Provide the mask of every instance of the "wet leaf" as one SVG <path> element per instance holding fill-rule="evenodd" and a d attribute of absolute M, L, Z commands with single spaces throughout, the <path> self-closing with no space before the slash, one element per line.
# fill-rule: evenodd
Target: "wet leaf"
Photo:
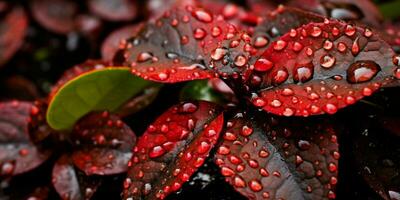
<path fill-rule="evenodd" d="M 220 68 L 220 74 L 224 73 L 225 65 L 233 65 L 233 60 L 238 65 L 243 66 L 247 64 L 247 51 L 252 49 L 247 49 L 242 53 L 243 47 L 243 43 L 236 29 L 233 25 L 228 24 L 223 20 L 213 15 L 208 11 L 201 8 L 195 8 L 190 6 L 185 9 L 174 9 L 165 13 L 163 17 L 158 20 L 154 23 L 149 23 L 139 32 L 138 36 L 128 40 L 124 51 L 120 51 L 115 58 L 114 61 L 118 63 L 125 61 L 123 65 L 127 66 L 131 66 L 133 73 L 143 78 L 159 82 L 175 82 L 210 78 L 216 75 L 210 68 Z M 234 38 L 238 39 L 230 47 L 229 45 Z M 231 67 L 225 69 L 232 71 Z M 238 55 L 240 54 L 239 58 L 235 59 Z"/>
<path fill-rule="evenodd" d="M 132 155 L 131 150 L 136 141 L 136 137 L 133 131 L 117 116 L 104 112 L 102 113 L 93 113 L 81 119 L 75 126 L 72 138 L 75 142 L 76 146 L 75 150 L 72 155 L 72 159 L 74 164 L 87 175 L 91 175 L 95 174 L 100 175 L 108 175 L 122 173 L 127 171 L 129 161 Z"/>
<path fill-rule="evenodd" d="M 107 0 L 88 0 L 88 6 L 91 11 L 92 12 L 107 20 L 114 21 L 124 21 L 131 20 L 135 18 L 136 18 L 138 11 L 138 6 L 136 1 L 124 0 L 115 0 L 111 1 Z"/>
<path fill-rule="evenodd" d="M 368 28 L 361 28 L 341 22 L 332 20 L 326 20 L 322 23 L 311 23 L 297 29 L 293 29 L 272 44 L 255 63 L 253 73 L 247 80 L 249 86 L 254 88 L 256 94 L 251 99 L 254 105 L 274 114 L 289 116 L 306 116 L 327 113 L 332 115 L 340 109 L 353 104 L 364 97 L 369 96 L 381 87 L 398 81 L 398 59 L 389 45 L 382 40 Z"/>
<path fill-rule="evenodd" d="M 62 199 L 69 200 L 79 200 L 90 199 L 102 182 L 97 178 L 92 177 L 88 177 L 84 175 L 80 172 L 75 169 L 71 161 L 67 155 L 64 155 L 57 161 L 53 168 L 52 173 L 52 179 L 53 185 L 59 195 Z"/>
<path fill-rule="evenodd" d="M 136 35 L 142 27 L 142 23 L 137 25 L 131 25 L 123 27 L 112 32 L 103 42 L 101 49 L 102 59 L 106 61 L 111 61 L 113 58 L 115 54 L 120 48 L 124 46 L 124 42 L 129 38 Z"/>
<path fill-rule="evenodd" d="M 131 74 L 129 68 L 119 67 L 105 67 L 100 65 L 100 69 L 93 70 L 82 74 L 65 83 L 57 91 L 51 99 L 47 113 L 47 120 L 49 125 L 56 130 L 66 130 L 71 129 L 75 122 L 88 113 L 92 111 L 104 111 L 102 110 L 114 111 L 134 96 L 139 93 L 151 83 Z"/>
<path fill-rule="evenodd" d="M 79 12 L 79 7 L 76 2 L 67 0 L 34 0 L 30 2 L 32 14 L 35 20 L 41 25 L 45 28 L 53 32 L 60 34 L 67 34 L 73 31 L 77 28 L 76 25 L 76 18 Z"/>
<path fill-rule="evenodd" d="M 323 124 L 319 121 L 306 123 L 299 121 L 281 121 L 268 117 L 264 117 L 258 120 L 248 118 L 239 112 L 235 117 L 227 122 L 227 129 L 223 134 L 224 140 L 217 150 L 216 159 L 216 163 L 220 166 L 222 175 L 224 175 L 229 183 L 239 192 L 249 199 L 335 199 L 335 186 L 337 182 L 337 169 L 339 156 L 337 139 L 335 134 L 336 130 L 329 125 Z M 264 125 L 257 125 L 254 121 L 264 121 Z"/>
<path fill-rule="evenodd" d="M 0 66 L 4 65 L 17 51 L 21 46 L 23 44 L 28 25 L 28 20 L 25 12 L 22 7 L 18 6 L 14 6 L 10 11 L 3 16 L 0 21 L 0 61 Z"/>
<path fill-rule="evenodd" d="M 0 103 L 0 176 L 10 176 L 20 174 L 31 170 L 37 167 L 49 158 L 51 152 L 42 150 L 31 142 L 29 138 L 28 127 L 30 119 L 30 114 L 36 114 L 37 108 L 30 103 L 26 102 L 13 101 L 9 102 L 4 102 Z"/>
<path fill-rule="evenodd" d="M 204 102 L 185 102 L 171 108 L 159 117 L 147 130 L 139 139 L 134 151 L 132 159 L 129 165 L 128 177 L 124 183 L 124 199 L 149 199 L 164 198 L 169 194 L 178 190 L 204 162 L 213 146 L 216 142 L 222 128 L 223 120 L 223 116 L 219 108 L 210 103 Z"/>

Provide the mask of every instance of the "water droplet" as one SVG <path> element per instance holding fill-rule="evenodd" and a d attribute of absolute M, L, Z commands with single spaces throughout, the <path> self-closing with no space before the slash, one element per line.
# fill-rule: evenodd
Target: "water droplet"
<path fill-rule="evenodd" d="M 320 27 L 314 26 L 312 29 L 311 34 L 310 32 L 311 36 L 315 37 L 319 37 L 321 35 L 322 31 Z"/>
<path fill-rule="evenodd" d="M 223 145 L 219 147 L 218 150 L 218 154 L 225 155 L 229 154 L 230 152 L 230 151 L 229 147 Z"/>
<path fill-rule="evenodd" d="M 303 45 L 302 44 L 298 42 L 294 42 L 293 47 L 293 51 L 298 52 L 302 50 L 303 49 Z"/>
<path fill-rule="evenodd" d="M 235 173 L 231 168 L 227 167 L 222 167 L 221 169 L 221 173 L 224 177 L 225 176 L 229 177 L 235 175 Z"/>
<path fill-rule="evenodd" d="M 247 59 L 246 57 L 242 55 L 237 55 L 239 56 L 236 56 L 234 63 L 236 66 L 241 67 L 242 67 L 247 64 Z"/>
<path fill-rule="evenodd" d="M 306 55 L 308 56 L 312 56 L 313 54 L 313 50 L 309 47 L 307 47 L 305 51 Z"/>
<path fill-rule="evenodd" d="M 272 75 L 273 79 L 272 77 L 272 82 L 277 85 L 278 85 L 286 81 L 288 77 L 288 73 L 286 68 L 282 68 L 284 69 L 279 69 L 279 70 L 274 72 Z"/>
<path fill-rule="evenodd" d="M 321 57 L 320 61 L 321 65 L 323 68 L 327 68 L 327 69 L 332 67 L 335 63 L 336 62 L 336 58 L 328 54 L 326 55 Z"/>
<path fill-rule="evenodd" d="M 246 137 L 252 134 L 253 133 L 253 129 L 250 127 L 245 125 L 245 126 L 242 127 L 241 134 L 242 135 Z"/>
<path fill-rule="evenodd" d="M 324 43 L 323 48 L 326 50 L 331 50 L 333 47 L 333 42 L 329 40 L 326 40 Z"/>
<path fill-rule="evenodd" d="M 396 79 L 400 79 L 400 68 L 398 68 L 394 71 L 394 75 Z"/>
<path fill-rule="evenodd" d="M 339 42 L 337 46 L 338 51 L 342 53 L 344 53 L 347 49 L 347 47 L 345 43 L 341 42 Z"/>
<path fill-rule="evenodd" d="M 190 103 L 185 103 L 181 105 L 180 112 L 187 113 L 192 113 L 196 111 L 197 111 L 198 107 L 194 104 L 189 102 Z"/>
<path fill-rule="evenodd" d="M 294 91 L 292 89 L 288 88 L 284 88 L 282 91 L 282 95 L 286 96 L 290 96 L 294 94 Z"/>
<path fill-rule="evenodd" d="M 366 28 L 364 32 L 364 36 L 368 38 L 372 36 L 373 34 L 374 33 L 370 30 L 372 29 Z"/>
<path fill-rule="evenodd" d="M 265 47 L 268 43 L 269 42 L 267 38 L 263 36 L 260 36 L 256 37 L 256 38 L 254 42 L 254 46 L 257 48 L 260 48 Z"/>
<path fill-rule="evenodd" d="M 153 55 L 152 53 L 148 52 L 143 52 L 139 54 L 137 58 L 137 62 L 145 62 L 152 59 Z"/>
<path fill-rule="evenodd" d="M 269 152 L 265 150 L 260 150 L 258 154 L 260 156 L 258 157 L 265 158 L 269 156 Z"/>
<path fill-rule="evenodd" d="M 213 27 L 211 31 L 211 35 L 214 37 L 218 37 L 222 32 L 222 31 L 220 27 L 216 26 L 217 27 Z"/>
<path fill-rule="evenodd" d="M 237 165 L 241 163 L 242 163 L 242 161 L 239 157 L 232 155 L 228 157 L 229 161 L 233 164 Z"/>
<path fill-rule="evenodd" d="M 197 149 L 198 153 L 203 154 L 207 152 L 208 152 L 208 151 L 211 147 L 211 146 L 208 142 L 204 141 L 200 142 L 200 143 Z"/>
<path fill-rule="evenodd" d="M 299 81 L 304 83 L 312 79 L 314 71 L 314 67 L 311 62 L 310 64 L 300 65 L 295 66 L 294 70 L 293 79 L 295 82 L 299 82 Z"/>
<path fill-rule="evenodd" d="M 373 61 L 358 61 L 354 63 L 347 69 L 347 81 L 351 83 L 360 83 L 369 81 L 381 70 L 380 66 Z"/>
<path fill-rule="evenodd" d="M 270 104 L 271 106 L 277 108 L 281 106 L 282 104 L 282 102 L 276 99 L 274 100 L 272 100 Z"/>
<path fill-rule="evenodd" d="M 296 154 L 295 161 L 296 165 L 301 165 L 299 164 L 303 163 L 303 158 L 301 156 L 297 155 Z"/>
<path fill-rule="evenodd" d="M 194 33 L 194 38 L 200 40 L 204 38 L 207 34 L 205 30 L 201 28 L 197 28 L 195 29 L 193 35 Z"/>
<path fill-rule="evenodd" d="M 236 175 L 233 181 L 234 183 L 235 188 L 236 187 L 237 187 L 241 188 L 246 187 L 246 183 L 245 182 L 241 177 L 237 176 Z"/>
<path fill-rule="evenodd" d="M 287 42 L 283 40 L 276 40 L 278 41 L 274 42 L 273 47 L 274 50 L 279 51 L 283 50 L 287 45 Z"/>
<path fill-rule="evenodd" d="M 152 158 L 156 158 L 161 156 L 166 153 L 164 149 L 160 146 L 157 146 L 153 147 L 149 153 L 149 157 Z"/>
<path fill-rule="evenodd" d="M 304 140 L 299 140 L 298 143 L 298 147 L 302 150 L 306 150 L 310 149 L 311 145 L 308 141 Z"/>
<path fill-rule="evenodd" d="M 293 116 L 294 114 L 294 110 L 290 108 L 285 108 L 282 114 L 287 117 Z"/>
<path fill-rule="evenodd" d="M 258 59 L 254 65 L 254 69 L 257 71 L 264 72 L 268 71 L 273 68 L 273 63 L 267 59 L 263 58 L 259 58 L 261 59 Z"/>
<path fill-rule="evenodd" d="M 345 28 L 345 34 L 350 37 L 354 35 L 356 31 L 356 28 L 355 27 L 351 25 L 347 25 Z"/>
<path fill-rule="evenodd" d="M 194 10 L 196 11 L 192 12 L 192 16 L 198 20 L 202 22 L 208 23 L 212 22 L 213 18 L 211 14 L 208 12 L 204 10 Z"/>
<path fill-rule="evenodd" d="M 259 97 L 255 98 L 252 100 L 253 105 L 255 105 L 257 107 L 264 107 L 266 103 L 262 98 L 257 98 Z"/>
<path fill-rule="evenodd" d="M 329 114 L 334 114 L 336 113 L 338 109 L 336 105 L 329 103 L 327 103 L 323 108 L 324 111 Z"/>
<path fill-rule="evenodd" d="M 221 59 L 225 56 L 228 51 L 225 49 L 220 48 L 216 48 L 212 53 L 211 56 L 212 59 L 217 61 Z"/>
<path fill-rule="evenodd" d="M 360 52 L 360 48 L 358 43 L 359 39 L 358 36 L 354 41 L 352 45 L 351 51 L 353 55 L 354 56 L 355 56 Z"/>
<path fill-rule="evenodd" d="M 328 168 L 329 171 L 332 172 L 336 172 L 337 170 L 337 166 L 333 163 L 329 163 Z"/>
<path fill-rule="evenodd" d="M 164 81 L 168 79 L 169 77 L 170 76 L 166 73 L 161 72 L 157 75 L 157 79 L 161 81 Z"/>
<path fill-rule="evenodd" d="M 262 190 L 263 188 L 262 184 L 257 180 L 253 180 L 249 182 L 249 186 L 251 190 L 255 191 L 253 192 L 258 192 Z"/>

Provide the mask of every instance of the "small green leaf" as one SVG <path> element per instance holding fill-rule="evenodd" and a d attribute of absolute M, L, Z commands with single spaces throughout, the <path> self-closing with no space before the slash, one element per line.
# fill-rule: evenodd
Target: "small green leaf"
<path fill-rule="evenodd" d="M 70 130 L 79 119 L 90 112 L 107 110 L 113 112 L 132 97 L 142 91 L 146 87 L 152 83 L 143 79 L 132 75 L 129 68 L 115 67 L 110 67 L 104 69 L 92 71 L 81 75 L 68 82 L 60 88 L 51 101 L 47 113 L 47 122 L 54 130 Z"/>
<path fill-rule="evenodd" d="M 180 93 L 180 99 L 181 101 L 194 100 L 200 100 L 212 102 L 219 104 L 225 103 L 227 100 L 224 96 L 217 91 L 209 84 L 209 80 L 197 80 L 189 82 L 182 88 L 182 89 Z"/>

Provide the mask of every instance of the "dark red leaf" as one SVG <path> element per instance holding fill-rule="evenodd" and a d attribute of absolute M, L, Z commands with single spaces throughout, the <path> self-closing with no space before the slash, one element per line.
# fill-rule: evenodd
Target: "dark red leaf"
<path fill-rule="evenodd" d="M 288 3 L 289 6 L 291 6 L 318 13 L 328 17 L 344 20 L 351 21 L 359 21 L 366 24 L 376 27 L 380 27 L 383 20 L 383 17 L 376 5 L 370 0 L 313 0 L 299 1 L 293 0 Z"/>
<path fill-rule="evenodd" d="M 75 169 L 71 161 L 66 154 L 57 161 L 53 168 L 52 175 L 52 179 L 53 185 L 60 197 L 65 200 L 79 200 L 90 199 L 102 182 L 99 179 L 91 177 L 87 177 L 80 172 Z"/>
<path fill-rule="evenodd" d="M 53 97 L 64 84 L 76 77 L 85 73 L 98 69 L 102 69 L 108 66 L 108 63 L 103 61 L 97 60 L 88 60 L 83 63 L 77 65 L 65 71 L 64 73 L 54 86 L 52 88 L 48 98 L 50 102 Z"/>
<path fill-rule="evenodd" d="M 13 101 L 11 102 L 4 102 L 0 103 L 0 176 L 10 176 L 20 174 L 36 168 L 50 157 L 50 151 L 43 151 L 37 147 L 29 140 L 28 127 L 31 113 L 34 114 L 37 112 L 37 108 L 30 103 L 24 102 Z"/>
<path fill-rule="evenodd" d="M 159 117 L 147 130 L 140 138 L 134 150 L 134 154 L 131 161 L 128 176 L 124 183 L 124 199 L 162 199 L 172 192 L 178 191 L 181 187 L 203 163 L 216 142 L 223 125 L 223 116 L 219 108 L 210 103 L 204 102 L 185 102 L 171 108 Z"/>
<path fill-rule="evenodd" d="M 149 11 L 143 14 L 150 15 L 145 17 L 147 17 L 151 20 L 157 19 L 161 17 L 167 11 L 179 6 L 185 6 L 189 5 L 194 6 L 198 4 L 198 1 L 192 0 L 150 0 L 146 1 L 146 7 Z"/>
<path fill-rule="evenodd" d="M 257 95 L 253 95 L 251 99 L 254 105 L 275 114 L 287 116 L 306 116 L 327 113 L 331 114 L 336 113 L 339 109 L 355 103 L 362 98 L 371 94 L 381 87 L 398 81 L 400 69 L 398 67 L 399 59 L 388 44 L 382 40 L 368 28 L 361 28 L 341 22 L 332 20 L 326 20 L 322 23 L 311 23 L 290 31 L 272 44 L 255 63 L 251 76 L 246 77 L 249 86 L 255 88 Z"/>
<path fill-rule="evenodd" d="M 2 100 L 17 99 L 21 100 L 32 101 L 36 99 L 41 97 L 41 95 L 36 85 L 31 81 L 20 75 L 11 75 L 13 76 L 9 76 L 1 81 L 0 85 L 1 97 Z"/>
<path fill-rule="evenodd" d="M 72 159 L 75 165 L 87 175 L 97 174 L 100 175 L 106 175 L 122 173 L 128 169 L 128 162 L 132 155 L 131 150 L 136 141 L 136 137 L 132 130 L 116 115 L 112 115 L 107 112 L 99 113 L 90 114 L 79 121 L 75 126 L 72 138 L 76 144 L 76 149 L 72 155 Z"/>
<path fill-rule="evenodd" d="M 383 117 L 382 122 L 381 120 L 382 125 L 384 128 L 385 129 L 391 133 L 400 137 L 400 117 Z"/>
<path fill-rule="evenodd" d="M 103 42 L 101 49 L 102 59 L 107 61 L 111 61 L 113 58 L 115 54 L 120 48 L 124 46 L 123 42 L 126 42 L 126 39 L 136 35 L 142 27 L 144 25 L 140 24 L 136 24 L 138 25 L 132 25 L 126 26 L 116 30 L 109 35 Z"/>
<path fill-rule="evenodd" d="M 23 43 L 26 32 L 27 31 L 28 21 L 27 17 L 22 7 L 15 6 L 7 13 L 1 18 L 0 23 L 0 62 L 0 66 L 4 65 L 17 51 Z"/>
<path fill-rule="evenodd" d="M 137 37 L 132 38 L 127 41 L 125 50 L 119 52 L 114 60 L 119 64 L 121 60 L 125 60 L 124 65 L 131 66 L 134 74 L 150 80 L 161 82 L 175 82 L 199 79 L 213 78 L 216 74 L 210 68 L 220 68 L 220 65 L 225 66 L 230 66 L 225 70 L 232 71 L 231 65 L 235 63 L 240 66 L 247 65 L 247 52 L 252 50 L 251 45 L 244 49 L 242 41 L 248 38 L 243 36 L 242 40 L 235 27 L 227 23 L 222 19 L 201 8 L 196 8 L 188 6 L 186 9 L 174 9 L 164 14 L 165 16 L 153 23 L 147 24 Z M 225 73 L 224 68 L 218 70 L 221 74 Z"/>
<path fill-rule="evenodd" d="M 131 20 L 135 18 L 136 18 L 138 10 L 137 2 L 136 1 L 128 0 L 112 0 L 114 1 L 106 0 L 88 0 L 88 5 L 90 10 L 97 15 L 107 20 L 114 21 L 124 21 Z"/>
<path fill-rule="evenodd" d="M 400 181 L 400 148 L 398 136 L 386 134 L 381 128 L 368 128 L 359 133 L 355 133 L 356 138 L 353 144 L 353 151 L 355 160 L 357 164 L 358 171 L 364 178 L 371 188 L 377 192 L 383 199 L 390 200 L 397 200 L 400 196 L 400 187 L 399 189 Z M 370 125 L 375 123 L 369 122 Z"/>
<path fill-rule="evenodd" d="M 381 33 L 381 37 L 391 45 L 394 50 L 398 53 L 400 53 L 400 23 L 396 23 L 398 24 L 389 24 L 385 25 L 385 28 L 383 33 Z"/>
<path fill-rule="evenodd" d="M 47 29 L 56 33 L 63 34 L 68 34 L 76 29 L 76 21 L 75 21 L 79 11 L 78 5 L 74 1 L 64 0 L 31 0 L 30 4 L 33 16 L 38 23 Z"/>
<path fill-rule="evenodd" d="M 284 121 L 268 120 L 267 124 L 262 127 L 255 124 L 253 119 L 249 119 L 239 113 L 232 120 L 227 121 L 227 129 L 223 135 L 224 140 L 217 150 L 216 163 L 221 167 L 221 173 L 225 176 L 227 181 L 238 191 L 249 199 L 335 199 L 335 186 L 337 182 L 337 171 L 339 154 L 338 151 L 338 145 L 335 131 L 331 126 L 317 122 L 314 125 L 304 126 L 311 123 L 302 123 L 298 121 Z M 266 121 L 264 116 L 263 121 Z"/>

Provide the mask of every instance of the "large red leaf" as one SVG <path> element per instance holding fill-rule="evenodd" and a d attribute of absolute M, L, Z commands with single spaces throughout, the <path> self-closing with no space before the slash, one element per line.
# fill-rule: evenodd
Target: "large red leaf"
<path fill-rule="evenodd" d="M 123 62 L 125 66 L 131 66 L 134 74 L 150 80 L 161 82 L 175 82 L 199 79 L 204 79 L 214 77 L 215 73 L 210 69 L 225 66 L 231 66 L 226 69 L 232 71 L 234 64 L 241 67 L 246 65 L 248 60 L 247 56 L 248 52 L 252 50 L 251 46 L 243 46 L 248 37 L 240 35 L 234 26 L 227 23 L 220 17 L 213 15 L 205 9 L 188 6 L 184 9 L 173 9 L 165 13 L 162 18 L 153 23 L 146 24 L 136 37 L 127 40 L 125 50 L 118 52 L 114 60 L 117 64 Z M 218 69 L 221 74 L 225 73 L 224 69 Z"/>
<path fill-rule="evenodd" d="M 30 114 L 34 115 L 38 112 L 38 108 L 27 102 L 11 101 L 13 102 L 4 102 L 0 103 L 0 176 L 10 176 L 20 174 L 28 171 L 37 167 L 45 161 L 50 155 L 50 151 L 43 151 L 30 142 L 28 131 L 28 127 L 30 119 Z"/>
<path fill-rule="evenodd" d="M 122 173 L 128 170 L 128 162 L 132 155 L 131 150 L 136 141 L 136 137 L 133 131 L 117 116 L 104 112 L 91 114 L 81 119 L 75 126 L 72 137 L 76 145 L 74 152 L 72 154 L 72 160 L 76 167 L 85 172 L 86 175 L 98 174 L 99 175 L 106 175 Z"/>
<path fill-rule="evenodd" d="M 179 190 L 184 182 L 189 180 L 190 176 L 201 166 L 216 142 L 223 125 L 223 116 L 219 108 L 210 103 L 204 102 L 185 102 L 171 108 L 159 117 L 147 130 L 140 138 L 134 150 L 134 154 L 131 161 L 128 176 L 124 183 L 124 199 L 162 199 L 172 192 Z"/>
<path fill-rule="evenodd" d="M 87 177 L 81 172 L 75 169 L 71 161 L 67 155 L 64 155 L 57 161 L 53 168 L 52 173 L 52 182 L 55 189 L 60 196 L 64 200 L 79 200 L 90 199 L 97 189 L 100 186 L 101 182 L 98 178 L 94 177 Z"/>
<path fill-rule="evenodd" d="M 27 31 L 28 21 L 27 17 L 22 7 L 18 6 L 14 6 L 8 13 L 2 13 L 2 17 L 0 21 L 0 66 L 4 64 L 13 56 L 23 43 L 26 32 Z"/>
<path fill-rule="evenodd" d="M 216 163 L 221 167 L 221 173 L 225 176 L 227 181 L 239 192 L 250 199 L 331 199 L 335 198 L 335 186 L 337 182 L 337 170 L 339 154 L 338 151 L 338 145 L 335 131 L 331 126 L 324 124 L 320 125 L 318 121 L 311 125 L 307 126 L 303 124 L 311 124 L 297 121 L 278 121 L 274 119 L 268 120 L 265 125 L 261 126 L 254 124 L 254 119 L 250 119 L 239 112 L 235 117 L 227 122 L 227 129 L 223 135 L 224 140 L 217 150 Z M 266 121 L 264 116 L 262 121 Z"/>
<path fill-rule="evenodd" d="M 251 76 L 245 77 L 249 85 L 255 93 L 252 97 L 252 101 L 256 106 L 275 114 L 287 116 L 306 116 L 326 113 L 333 114 L 339 109 L 355 103 L 362 98 L 370 95 L 381 87 L 398 81 L 399 76 L 398 59 L 389 45 L 382 40 L 368 28 L 361 28 L 334 20 L 326 20 L 322 23 L 311 23 L 290 31 L 272 44 L 254 64 Z"/>

